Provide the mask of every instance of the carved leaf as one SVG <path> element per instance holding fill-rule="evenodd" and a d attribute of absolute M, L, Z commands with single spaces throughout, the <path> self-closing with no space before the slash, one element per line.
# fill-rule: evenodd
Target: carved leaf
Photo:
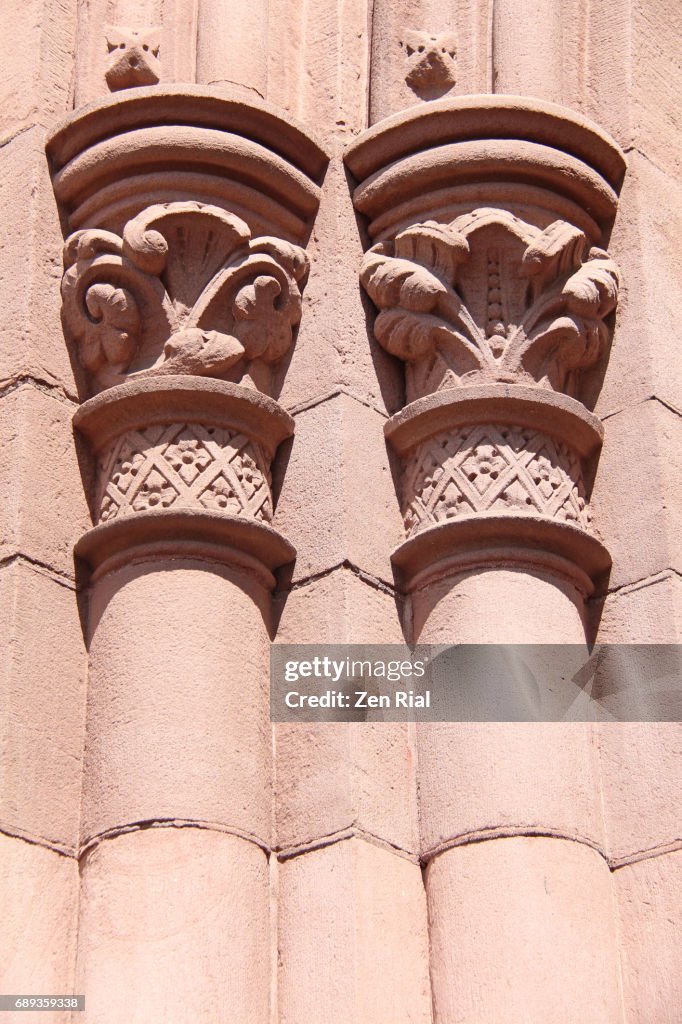
<path fill-rule="evenodd" d="M 260 253 L 270 256 L 276 263 L 280 264 L 286 273 L 302 286 L 306 281 L 309 269 L 309 263 L 307 255 L 301 247 L 270 236 L 261 236 L 250 243 L 250 253 L 255 254 Z"/>
<path fill-rule="evenodd" d="M 575 313 L 581 316 L 603 318 L 613 311 L 617 304 L 619 288 L 619 272 L 615 264 L 603 250 L 591 249 L 589 261 L 568 279 L 562 290 L 568 301 L 568 307 Z"/>
<path fill-rule="evenodd" d="M 82 359 L 102 387 L 113 384 L 133 365 L 134 376 L 187 372 L 220 377 L 242 360 L 246 374 L 250 360 L 274 363 L 292 344 L 292 333 L 301 316 L 301 290 L 309 268 L 305 252 L 297 246 L 269 236 L 251 240 L 247 223 L 220 208 L 193 202 L 152 205 L 126 224 L 122 239 L 110 233 L 95 231 L 78 232 L 65 245 L 66 272 L 62 283 L 65 319 L 79 344 Z"/>
<path fill-rule="evenodd" d="M 395 241 L 378 243 L 366 255 L 361 268 L 361 282 L 379 310 L 374 333 L 382 346 L 411 365 L 406 379 L 407 393 L 414 398 L 470 379 L 533 382 L 560 390 L 578 383 L 573 372 L 596 362 L 609 334 L 603 319 L 615 308 L 618 294 L 618 270 L 604 251 L 592 248 L 586 256 L 588 242 L 583 230 L 559 219 L 542 230 L 499 208 L 480 208 L 459 216 L 450 225 L 431 222 L 415 225 L 397 235 Z"/>
<path fill-rule="evenodd" d="M 98 333 L 91 332 L 81 350 L 81 358 L 84 365 L 92 371 L 100 370 L 107 362 L 116 371 L 120 372 L 128 366 L 136 350 L 139 336 L 140 318 L 136 301 L 130 292 L 122 288 L 116 288 L 110 284 L 100 283 L 89 288 L 85 297 L 86 306 L 94 324 L 100 324 Z"/>
<path fill-rule="evenodd" d="M 128 368 L 138 350 L 142 333 L 142 307 L 153 320 L 155 310 L 160 312 L 162 288 L 159 283 L 141 272 L 122 256 L 122 240 L 109 232 L 94 230 L 79 231 L 67 239 L 64 250 L 65 272 L 62 282 L 63 309 L 65 325 L 77 345 L 80 361 L 104 387 L 115 383 Z"/>
<path fill-rule="evenodd" d="M 291 334 L 291 325 L 276 308 L 275 303 L 281 292 L 281 286 L 275 278 L 261 275 L 238 292 L 233 305 L 234 314 L 237 320 L 237 330 L 244 344 L 249 359 L 263 358 L 267 361 L 273 361 L 281 356 L 288 346 Z"/>
<path fill-rule="evenodd" d="M 184 329 L 172 334 L 164 348 L 165 361 L 156 368 L 155 372 L 161 375 L 182 373 L 209 376 L 220 376 L 244 356 L 244 348 L 234 336 L 215 331 L 208 331 L 195 327 Z"/>
<path fill-rule="evenodd" d="M 425 268 L 407 260 L 389 256 L 371 250 L 365 258 L 361 271 L 361 281 L 371 298 L 381 310 L 399 306 L 414 312 L 428 313 L 434 309 L 440 296 L 446 294 L 446 288 L 442 281 Z"/>
<path fill-rule="evenodd" d="M 395 256 L 400 259 L 409 260 L 425 267 L 450 286 L 454 284 L 456 269 L 469 256 L 469 246 L 465 237 L 449 226 L 430 221 L 410 228 L 396 236 L 394 247 Z"/>
<path fill-rule="evenodd" d="M 437 317 L 427 314 L 416 314 L 399 310 L 387 310 L 380 313 L 375 322 L 375 336 L 385 350 L 407 362 L 414 362 L 426 356 L 435 348 L 436 329 L 444 327 L 443 322 Z"/>
<path fill-rule="evenodd" d="M 587 262 L 580 264 L 573 274 L 569 272 L 584 247 L 578 238 L 578 229 L 574 229 L 574 246 L 569 244 L 560 255 L 556 249 L 548 256 L 552 260 L 558 257 L 561 262 L 553 264 L 549 279 L 542 271 L 537 278 L 548 286 L 540 293 L 512 338 L 502 363 L 508 372 L 527 373 L 537 382 L 558 390 L 566 390 L 573 371 L 588 367 L 596 362 L 607 340 L 608 331 L 603 318 L 616 308 L 619 284 L 618 268 L 603 250 L 591 249 Z M 564 273 L 555 280 L 553 274 L 563 269 Z M 569 232 L 562 232 L 564 238 L 570 238 Z"/>
<path fill-rule="evenodd" d="M 556 318 L 533 333 L 526 343 L 519 362 L 519 371 L 525 370 L 539 384 L 561 391 L 567 391 L 567 375 L 572 371 L 591 365 L 598 356 L 602 334 L 597 326 L 595 330 L 579 318 L 571 315 L 564 315 Z"/>
<path fill-rule="evenodd" d="M 536 295 L 552 281 L 581 266 L 587 243 L 584 233 L 569 223 L 561 221 L 555 221 L 539 235 L 537 239 L 527 247 L 522 260 L 522 271 L 534 282 Z"/>

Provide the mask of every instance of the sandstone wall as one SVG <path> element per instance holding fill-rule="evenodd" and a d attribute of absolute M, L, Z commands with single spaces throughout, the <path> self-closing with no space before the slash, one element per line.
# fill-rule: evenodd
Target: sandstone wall
<path fill-rule="evenodd" d="M 85 994 L 91 1024 L 162 1021 L 534 1024 L 676 1024 L 682 995 L 679 948 L 682 853 L 682 733 L 678 724 L 270 725 L 267 700 L 267 644 L 343 642 L 679 642 L 682 605 L 680 553 L 681 369 L 677 336 L 680 305 L 682 10 L 674 0 L 485 1 L 321 0 L 7 0 L 0 11 L 5 57 L 0 68 L 0 420 L 3 481 L 0 586 L 5 631 L 0 739 L 0 992 Z M 601 150 L 578 155 L 618 204 L 614 217 L 575 196 L 569 168 L 552 204 L 594 229 L 621 277 L 612 344 L 578 398 L 604 435 L 590 502 L 593 530 L 613 564 L 591 594 L 542 563 L 461 565 L 410 592 L 390 559 L 405 537 L 400 501 L 403 470 L 383 428 L 407 403 L 404 363 L 374 336 L 378 300 L 358 279 L 368 248 L 398 231 L 391 212 L 417 172 L 429 197 L 448 183 L 434 172 L 438 131 L 425 143 L 423 116 L 471 94 L 494 106 L 516 94 L 543 119 L 556 103 L 573 111 L 553 134 L 521 141 L 576 154 L 584 117 L 613 139 L 628 168 L 621 180 Z M 235 252 L 276 236 L 274 280 L 303 298 L 283 325 L 265 317 L 264 335 L 237 335 L 252 358 L 221 350 L 217 386 L 184 396 L 125 378 L 127 367 L 92 387 L 60 297 L 64 238 L 85 227 L 118 236 L 153 203 L 197 203 L 237 215 L 251 234 Z M 124 541 L 80 547 L 103 511 L 96 460 L 122 438 L 123 421 L 154 445 L 161 425 L 195 451 L 199 430 L 246 431 L 259 449 L 246 460 L 265 496 L 247 529 L 218 533 L 220 489 L 213 521 L 190 487 L 171 529 Z M 473 174 L 461 187 L 481 191 L 468 205 L 504 208 L 516 218 L 543 203 L 487 191 Z M 537 148 L 523 173 L 524 188 L 551 191 L 564 173 L 556 162 L 545 176 Z M 417 156 L 407 174 L 373 200 L 372 186 L 410 147 Z M 180 305 L 201 257 L 202 234 L 175 278 Z M 105 411 L 111 386 L 131 389 L 127 405 Z M 176 346 L 182 380 L 202 372 Z M 138 265 L 149 278 L 155 256 L 142 240 Z M 218 218 L 210 229 L 232 239 L 243 229 Z M 431 198 L 422 219 L 453 220 Z M 195 222 L 176 207 L 179 239 Z M 92 253 L 70 258 L 76 281 Z M 199 540 L 182 525 L 198 517 L 205 526 Z M 250 324 L 258 290 L 240 306 Z M 238 404 L 245 378 L 257 398 Z M 397 126 L 390 141 L 381 122 L 392 116 Z M 214 110 L 204 98 L 229 97 Z"/>

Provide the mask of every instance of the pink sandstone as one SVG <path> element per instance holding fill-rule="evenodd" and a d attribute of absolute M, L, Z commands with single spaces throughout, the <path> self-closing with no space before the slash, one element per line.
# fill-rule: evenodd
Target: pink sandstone
<path fill-rule="evenodd" d="M 679 956 L 682 744 L 680 723 L 270 723 L 269 643 L 570 643 L 586 656 L 594 642 L 679 644 L 682 613 L 680 574 L 680 231 L 682 227 L 681 8 L 674 0 L 538 0 L 287 2 L 280 0 L 6 0 L 0 12 L 4 57 L 0 70 L 0 359 L 2 692 L 0 734 L 0 994 L 85 993 L 86 1013 L 47 1012 L 48 1023 L 209 1024 L 678 1024 L 682 982 Z"/>

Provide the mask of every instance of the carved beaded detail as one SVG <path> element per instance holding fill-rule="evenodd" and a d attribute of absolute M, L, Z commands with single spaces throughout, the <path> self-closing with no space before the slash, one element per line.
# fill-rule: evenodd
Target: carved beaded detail
<path fill-rule="evenodd" d="M 434 524 L 468 514 L 503 513 L 507 512 L 540 514 L 559 521 L 568 522 L 589 530 L 590 520 L 579 458 L 568 445 L 556 442 L 540 433 L 517 426 L 505 427 L 480 425 L 449 433 L 438 434 L 420 446 L 409 461 L 404 482 L 404 519 L 408 536 Z"/>
<path fill-rule="evenodd" d="M 99 487 L 98 514 L 100 522 L 146 510 L 185 507 L 243 515 L 267 522 L 272 520 L 271 484 L 267 461 L 259 445 L 242 434 L 222 428 L 174 424 L 169 426 L 158 426 L 131 432 L 118 439 L 104 454 L 99 463 L 100 483 Z"/>

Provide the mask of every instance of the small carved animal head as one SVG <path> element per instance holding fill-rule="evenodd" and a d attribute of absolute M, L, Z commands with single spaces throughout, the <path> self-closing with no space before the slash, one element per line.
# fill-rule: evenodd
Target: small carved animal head
<path fill-rule="evenodd" d="M 448 32 L 435 35 L 417 31 L 407 31 L 400 44 L 406 53 L 408 68 L 405 80 L 407 84 L 421 99 L 428 100 L 440 98 L 453 87 L 456 81 L 456 41 L 454 33 Z"/>
<path fill-rule="evenodd" d="M 109 55 L 109 62 L 105 77 L 109 88 L 112 92 L 127 88 L 158 84 L 161 74 L 161 65 L 158 57 L 160 46 L 160 28 L 152 28 L 140 31 L 116 27 L 106 27 L 106 38 Z"/>

